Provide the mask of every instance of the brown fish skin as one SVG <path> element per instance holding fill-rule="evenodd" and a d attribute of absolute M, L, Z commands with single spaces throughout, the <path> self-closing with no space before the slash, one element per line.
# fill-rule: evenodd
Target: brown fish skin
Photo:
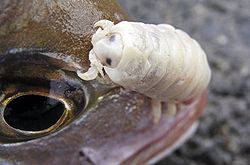
<path fill-rule="evenodd" d="M 162 103 L 161 115 L 156 117 L 151 100 L 143 95 L 133 92 L 124 90 L 121 88 L 103 84 L 98 81 L 86 82 L 78 78 L 74 71 L 78 65 L 87 69 L 89 65 L 88 60 L 88 54 L 91 47 L 90 38 L 95 31 L 92 24 L 101 19 L 107 19 L 117 22 L 128 19 L 127 13 L 119 6 L 115 0 L 74 0 L 64 1 L 54 0 L 50 1 L 34 0 L 1 0 L 0 5 L 0 94 L 6 94 L 0 101 L 0 118 L 3 118 L 4 105 L 10 104 L 7 98 L 16 99 L 17 95 L 21 93 L 46 96 L 61 100 L 73 105 L 68 109 L 70 113 L 62 123 L 43 133 L 19 131 L 4 136 L 5 130 L 0 131 L 0 163 L 13 164 L 82 164 L 86 165 L 101 164 L 144 164 L 166 149 L 171 147 L 192 125 L 202 113 L 206 102 L 206 92 L 201 97 L 184 104 L 179 105 L 176 114 L 169 115 L 166 103 Z M 78 86 L 81 92 L 70 91 L 60 88 L 58 86 Z M 82 97 L 86 97 L 85 104 L 81 101 Z M 1 119 L 0 124 L 6 124 Z M 66 60 L 69 56 L 70 61 Z"/>
<path fill-rule="evenodd" d="M 62 1 L 54 0 L 50 1 L 30 0 L 2 0 L 0 7 L 0 54 L 11 48 L 45 48 L 53 51 L 75 56 L 75 57 L 80 59 L 85 66 L 88 61 L 87 55 L 91 47 L 90 39 L 95 30 L 92 28 L 94 23 L 101 19 L 110 19 L 116 22 L 127 19 L 127 15 L 117 3 L 113 0 L 109 1 L 101 0 L 74 0 Z"/>

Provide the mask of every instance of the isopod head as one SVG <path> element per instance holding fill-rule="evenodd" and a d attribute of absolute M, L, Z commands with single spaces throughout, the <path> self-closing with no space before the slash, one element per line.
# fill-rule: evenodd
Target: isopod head
<path fill-rule="evenodd" d="M 111 30 L 114 25 L 114 23 L 108 20 L 101 20 L 97 22 L 96 22 L 94 26 L 94 28 L 98 28 L 98 29 L 94 35 L 93 34 L 92 41 L 93 49 L 89 52 L 90 67 L 88 71 L 84 73 L 81 72 L 83 71 L 77 71 L 78 76 L 82 78 L 84 80 L 91 80 L 95 79 L 98 75 L 99 72 L 104 78 L 103 68 L 105 67 L 112 68 L 118 67 L 117 66 L 121 59 L 122 54 L 123 44 L 122 37 L 117 33 L 112 33 Z"/>
<path fill-rule="evenodd" d="M 118 34 L 112 34 L 107 36 L 96 42 L 93 46 L 93 52 L 100 61 L 102 65 L 112 68 L 118 67 L 117 66 L 121 59 L 122 54 L 123 44 L 121 36 Z"/>
<path fill-rule="evenodd" d="M 137 47 L 133 45 L 135 43 L 134 38 L 130 36 L 135 33 L 133 28 L 125 21 L 121 23 L 116 25 L 112 22 L 108 20 L 101 20 L 95 23 L 94 27 L 98 27 L 98 29 L 92 38 L 92 42 L 93 48 L 89 53 L 90 67 L 88 71 L 84 73 L 81 71 L 77 71 L 78 76 L 84 80 L 92 80 L 96 78 L 99 72 L 104 78 L 103 69 L 112 81 L 125 87 L 129 87 L 134 86 L 134 83 L 139 83 L 140 75 L 143 76 L 150 66 L 148 60 Z M 122 81 L 125 84 L 121 84 Z"/>

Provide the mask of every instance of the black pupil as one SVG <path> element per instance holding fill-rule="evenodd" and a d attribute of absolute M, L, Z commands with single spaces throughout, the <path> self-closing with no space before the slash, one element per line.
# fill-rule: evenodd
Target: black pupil
<path fill-rule="evenodd" d="M 106 58 L 106 63 L 109 65 L 111 65 L 112 61 L 110 58 Z"/>
<path fill-rule="evenodd" d="M 50 127 L 56 123 L 61 117 L 64 112 L 64 105 L 60 102 L 57 100 L 48 97 L 35 95 L 26 95 L 17 98 L 10 102 L 7 106 L 4 113 L 4 117 L 7 123 L 11 126 L 17 129 L 28 131 L 38 131 L 46 129 Z"/>

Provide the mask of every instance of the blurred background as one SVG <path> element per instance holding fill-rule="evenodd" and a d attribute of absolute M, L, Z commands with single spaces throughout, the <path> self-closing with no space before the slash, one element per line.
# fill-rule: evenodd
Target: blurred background
<path fill-rule="evenodd" d="M 122 5 L 130 14 L 133 20 L 140 21 L 147 23 L 168 23 L 187 32 L 200 43 L 206 52 L 213 73 L 213 77 L 210 86 L 208 105 L 200 121 L 200 125 L 196 134 L 184 145 L 174 153 L 157 164 L 158 165 L 219 165 L 223 164 L 238 165 L 250 165 L 250 114 L 249 110 L 250 104 L 250 0 L 159 0 L 119 0 Z"/>

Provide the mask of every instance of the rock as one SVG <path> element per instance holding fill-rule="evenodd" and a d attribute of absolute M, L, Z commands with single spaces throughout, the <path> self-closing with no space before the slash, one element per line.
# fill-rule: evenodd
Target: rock
<path fill-rule="evenodd" d="M 250 4 L 248 0 L 233 1 L 223 0 L 219 1 L 213 0 L 205 0 L 201 1 L 191 0 L 187 1 L 179 0 L 161 0 L 149 2 L 148 0 L 119 0 L 129 12 L 132 17 L 137 21 L 141 21 L 149 23 L 168 23 L 182 29 L 198 40 L 207 53 L 213 74 L 212 82 L 210 86 L 209 101 L 206 111 L 201 121 L 197 134 L 185 145 L 170 156 L 158 164 L 169 164 L 173 165 L 188 164 L 234 164 L 247 165 L 250 161 L 250 152 L 245 147 L 249 146 L 250 133 L 249 129 L 250 121 L 249 109 L 250 101 L 250 41 L 250 35 L 249 31 L 250 23 Z M 210 147 L 206 146 L 208 142 Z"/>

